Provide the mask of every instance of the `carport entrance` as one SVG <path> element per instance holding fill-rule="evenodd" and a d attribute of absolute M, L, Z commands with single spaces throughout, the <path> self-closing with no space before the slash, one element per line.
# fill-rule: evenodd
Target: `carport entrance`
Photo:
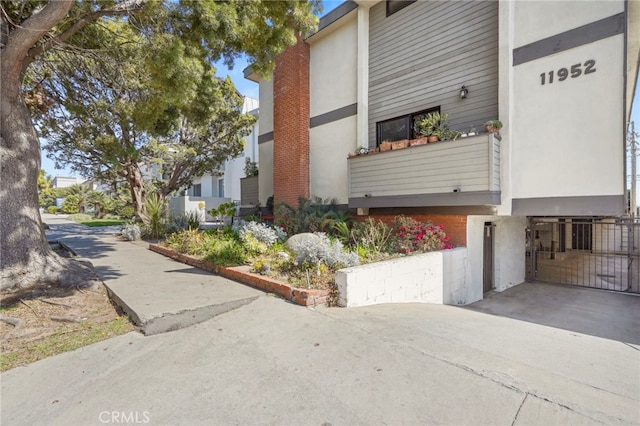
<path fill-rule="evenodd" d="M 640 293 L 640 219 L 632 220 L 628 218 L 530 218 L 528 232 L 527 263 L 527 280 L 534 281 L 569 284 L 593 288 Z"/>

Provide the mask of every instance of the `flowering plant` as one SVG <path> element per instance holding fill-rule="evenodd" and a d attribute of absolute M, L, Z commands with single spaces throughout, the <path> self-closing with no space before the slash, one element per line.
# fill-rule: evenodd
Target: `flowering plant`
<path fill-rule="evenodd" d="M 422 223 L 410 217 L 398 216 L 394 219 L 393 226 L 393 231 L 391 239 L 391 243 L 395 251 L 400 253 L 409 254 L 416 251 L 427 252 L 453 248 L 453 245 L 448 244 L 449 238 L 444 231 L 442 225 L 435 225 L 429 221 Z"/>

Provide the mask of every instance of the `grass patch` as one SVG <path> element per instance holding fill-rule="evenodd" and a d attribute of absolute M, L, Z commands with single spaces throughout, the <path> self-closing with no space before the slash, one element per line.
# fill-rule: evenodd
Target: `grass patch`
<path fill-rule="evenodd" d="M 113 226 L 118 225 L 123 225 L 127 222 L 125 220 L 113 219 L 94 219 L 96 220 L 82 221 L 78 223 L 80 223 L 87 226 L 92 227 Z"/>
<path fill-rule="evenodd" d="M 5 371 L 16 367 L 20 365 L 25 365 L 47 357 L 70 351 L 132 331 L 134 328 L 127 317 L 121 316 L 114 319 L 109 322 L 100 324 L 94 324 L 87 322 L 67 326 L 62 328 L 45 338 L 28 345 L 21 350 L 10 352 L 1 351 L 0 355 L 0 371 Z"/>

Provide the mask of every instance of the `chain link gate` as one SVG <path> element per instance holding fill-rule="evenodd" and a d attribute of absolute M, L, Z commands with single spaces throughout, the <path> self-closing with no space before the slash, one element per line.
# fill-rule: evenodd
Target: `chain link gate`
<path fill-rule="evenodd" d="M 567 284 L 586 287 L 627 292 L 640 293 L 640 219 L 620 218 L 530 218 L 527 236 L 527 280 Z"/>

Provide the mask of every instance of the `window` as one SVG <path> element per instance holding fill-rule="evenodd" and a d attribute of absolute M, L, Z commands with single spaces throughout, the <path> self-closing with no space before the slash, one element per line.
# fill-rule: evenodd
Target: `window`
<path fill-rule="evenodd" d="M 395 13 L 409 5 L 415 2 L 417 0 L 387 0 L 386 3 L 386 15 L 387 17 Z"/>
<path fill-rule="evenodd" d="M 201 195 L 201 184 L 193 184 L 191 188 L 191 196 L 198 197 L 202 196 Z"/>
<path fill-rule="evenodd" d="M 224 179 L 222 178 L 220 179 L 218 179 L 218 196 L 220 197 L 224 197 Z"/>
<path fill-rule="evenodd" d="M 435 107 L 429 109 L 399 117 L 383 121 L 377 123 L 377 136 L 376 144 L 379 146 L 381 142 L 386 141 L 390 142 L 407 139 L 414 139 L 420 137 L 418 126 L 418 124 L 428 113 L 435 112 L 440 112 L 440 107 Z"/>

